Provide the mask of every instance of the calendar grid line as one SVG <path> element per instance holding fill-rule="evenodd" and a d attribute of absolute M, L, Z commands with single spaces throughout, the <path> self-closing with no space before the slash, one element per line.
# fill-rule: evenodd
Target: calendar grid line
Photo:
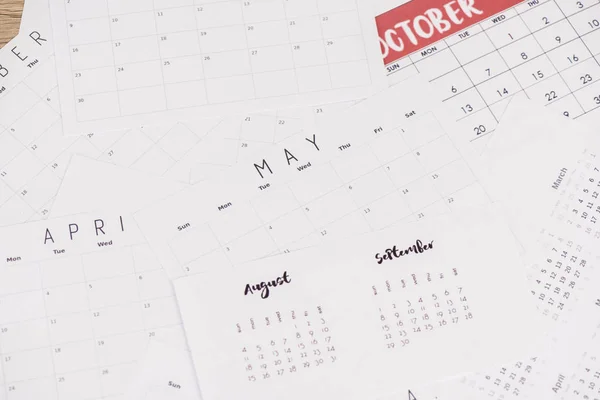
<path fill-rule="evenodd" d="M 485 107 L 480 109 L 472 111 L 470 114 L 463 117 L 457 120 L 457 121 L 461 121 L 468 118 L 472 115 L 475 114 L 488 108 Z M 569 93 L 569 95 L 573 95 L 587 88 L 587 86 L 584 86 L 580 88 L 575 90 L 574 90 Z M 544 105 L 546 106 L 565 98 L 566 96 L 562 97 L 560 97 Z M 490 106 L 501 103 L 501 102 L 505 100 L 506 99 L 502 99 L 495 102 L 491 103 L 490 102 Z M 537 83 L 527 87 L 526 89 L 529 89 L 537 85 Z M 578 116 L 580 116 L 587 113 L 585 111 L 582 107 L 582 112 L 583 113 Z M 558 73 L 550 76 L 549 77 L 549 78 L 560 74 Z M 597 107 L 589 111 L 591 111 L 595 109 L 599 107 Z M 573 117 L 576 118 L 578 117 Z"/>
<path fill-rule="evenodd" d="M 52 358 L 51 356 L 52 368 L 52 373 L 55 377 L 56 375 L 56 363 L 53 356 Z M 46 322 L 45 326 L 47 330 L 48 335 L 50 331 L 50 323 L 47 317 L 45 322 Z M 44 314 L 48 316 L 48 311 L 46 302 L 46 298 L 44 296 Z M 41 266 L 38 262 L 37 264 L 38 270 L 39 275 L 42 276 Z M 58 394 L 58 383 L 55 379 L 55 387 Z"/>
<path fill-rule="evenodd" d="M 600 109 L 600 105 L 599 105 L 587 111 L 585 111 L 581 114 L 577 116 L 574 117 L 574 119 L 577 119 L 583 116 L 599 109 Z"/>
<path fill-rule="evenodd" d="M 398 186 L 393 177 L 389 174 L 387 166 L 385 167 L 380 167 L 394 187 L 396 192 L 400 192 L 402 188 Z M 418 219 L 418 210 L 414 210 L 412 206 L 407 202 L 405 200 L 405 204 L 410 211 L 412 216 Z M 394 130 L 401 136 L 407 148 L 411 148 L 409 147 L 403 135 L 404 131 L 402 128 L 396 127 Z M 379 158 L 374 150 L 370 144 L 368 144 L 375 158 L 379 161 L 381 165 L 384 165 Z M 413 181 L 406 184 L 405 187 L 423 178 L 421 176 Z M 446 166 L 451 164 L 457 161 L 456 159 L 445 165 L 439 168 L 442 169 Z M 437 193 L 440 198 L 444 199 L 445 195 L 444 197 L 435 187 Z M 428 204 L 423 207 L 424 209 L 440 200 L 436 200 L 434 203 Z M 425 168 L 421 162 L 417 158 L 417 161 L 425 171 Z M 410 153 L 413 153 L 417 151 L 411 149 Z M 437 140 L 441 137 L 439 137 L 433 140 Z M 376 201 L 380 199 L 374 200 Z M 402 132 L 401 134 L 400 129 Z"/>
<path fill-rule="evenodd" d="M 289 19 L 287 15 L 287 11 L 285 5 L 284 5 L 283 9 L 284 15 L 287 25 L 286 29 L 288 40 L 290 44 L 292 43 L 290 30 L 291 22 Z M 294 76 L 296 87 L 296 91 L 299 92 L 300 90 L 300 85 L 298 79 L 298 75 L 295 61 L 294 64 Z M 292 57 L 293 59 L 293 55 L 292 53 Z"/>
<path fill-rule="evenodd" d="M 84 342 L 86 341 L 100 339 L 100 338 L 117 337 L 136 333 L 145 332 L 150 329 L 161 329 L 178 326 L 181 324 L 169 324 L 165 325 L 162 325 L 155 327 L 138 330 L 123 332 L 124 333 L 101 335 L 94 335 L 90 338 L 70 341 L 51 342 L 49 346 L 44 346 L 36 348 L 27 348 L 27 351 L 41 350 L 49 347 L 60 346 Z M 58 319 L 62 317 L 77 315 L 87 311 L 78 311 L 76 312 L 72 312 L 60 314 L 48 315 L 46 317 L 34 318 L 16 321 L 11 323 L 3 324 L 3 327 L 37 321 L 44 319 Z M 170 296 L 164 296 L 148 299 L 138 301 L 133 303 L 140 303 L 164 300 L 174 298 L 171 294 Z M 101 312 L 113 308 L 121 307 L 124 304 L 120 304 L 99 308 L 89 308 L 88 312 L 97 311 Z M 10 355 L 18 352 L 22 350 L 18 350 L 11 352 L 6 352 L 3 354 Z M 33 292 L 37 292 L 40 290 L 32 291 Z"/>
<path fill-rule="evenodd" d="M 352 182 L 348 182 L 343 185 L 344 192 L 348 194 L 351 199 L 353 204 L 354 204 L 355 210 L 345 215 L 344 217 L 349 215 L 356 211 L 360 209 L 365 210 L 363 206 L 359 206 L 354 197 L 349 191 L 348 187 Z M 344 182 L 344 180 L 339 173 L 339 172 L 332 163 L 333 159 L 327 163 L 340 181 L 340 182 Z M 372 231 L 374 229 L 372 225 L 368 220 L 364 212 L 359 214 L 361 214 L 362 218 Z M 366 146 L 372 152 L 371 148 L 367 142 Z M 343 217 L 339 217 L 338 221 L 342 219 Z M 340 186 L 338 190 L 342 188 L 342 186 Z M 369 174 L 364 174 L 367 175 Z"/>
<path fill-rule="evenodd" d="M 163 58 L 154 58 L 152 59 L 147 59 L 143 61 L 135 61 L 119 63 L 118 66 L 128 66 L 153 62 L 161 62 L 166 60 Z M 99 66 L 99 67 L 76 69 L 72 71 L 81 72 L 86 72 L 106 69 L 111 66 Z M 298 44 L 300 45 L 308 43 L 320 42 L 322 40 L 307 40 L 303 41 L 292 42 L 291 46 Z M 336 64 L 344 64 L 349 61 L 336 61 L 328 63 L 316 64 L 310 66 L 325 66 L 329 64 L 335 65 Z M 185 55 L 181 56 L 168 57 L 167 61 L 186 59 L 190 57 L 190 55 Z M 275 44 L 273 45 L 268 45 L 262 46 L 257 49 L 264 49 L 281 47 L 281 44 Z M 225 50 L 221 51 L 212 51 L 206 54 L 224 54 L 232 52 L 231 50 Z M 336 37 L 330 39 L 332 40 L 337 40 L 352 37 L 359 37 L 356 35 L 350 35 L 352 36 Z M 366 58 L 358 58 L 353 61 L 366 61 Z M 259 73 L 272 72 L 270 71 L 255 72 Z M 218 76 L 209 78 L 212 79 L 219 78 Z M 232 50 L 234 51 L 246 51 L 242 50 Z M 286 68 L 285 70 L 292 69 L 290 68 Z M 242 76 L 246 74 L 238 74 Z M 246 50 L 250 52 L 253 50 Z"/>
<path fill-rule="evenodd" d="M 205 55 L 202 44 L 201 39 L 201 34 L 200 27 L 198 21 L 198 19 L 195 15 L 194 19 L 196 28 L 195 33 L 196 40 L 198 44 L 199 55 L 202 69 L 202 80 L 199 80 L 205 84 L 206 84 L 206 76 Z M 164 66 L 165 65 L 161 66 L 163 73 L 163 83 L 164 81 Z M 167 61 L 160 59 L 161 64 L 165 64 L 163 63 Z M 191 6 L 196 10 L 196 5 L 194 4 Z M 169 61 L 173 60 L 178 58 L 169 58 Z M 206 90 L 205 91 L 205 96 L 208 97 Z M 165 97 L 166 95 L 166 88 L 165 90 Z"/>
<path fill-rule="evenodd" d="M 219 240 L 214 233 L 211 227 L 211 222 L 207 221 L 203 225 L 209 228 L 219 244 L 221 248 L 210 250 L 196 257 L 191 259 L 185 263 L 181 263 L 184 267 L 198 260 L 203 257 L 223 249 L 231 245 L 238 240 L 253 232 L 265 229 L 265 224 L 252 229 L 247 232 L 235 237 L 224 243 Z M 342 183 L 341 185 L 322 195 L 312 199 L 304 205 L 301 205 L 284 214 L 278 216 L 274 219 L 266 222 L 268 223 L 272 223 L 284 217 L 289 215 L 293 212 L 300 210 L 310 203 L 319 200 L 329 195 L 334 191 L 342 189 L 347 183 Z M 429 143 L 439 140 L 441 136 L 440 136 L 423 145 L 416 148 L 396 158 L 391 160 L 388 164 L 422 147 L 424 147 Z M 432 173 L 439 171 L 452 164 L 460 160 L 460 158 L 456 158 L 428 173 Z M 370 170 L 354 178 L 353 181 L 355 181 L 374 172 L 383 168 L 384 170 L 384 166 L 380 166 L 372 170 Z M 327 224 L 332 224 L 358 211 L 362 207 L 357 207 L 357 208 L 330 222 Z M 473 186 L 477 182 L 472 182 L 449 194 L 450 195 L 454 194 L 468 187 Z M 416 211 L 411 212 L 414 217 L 417 212 L 438 202 L 441 199 L 438 199 Z M 395 193 L 393 191 L 371 201 L 371 203 L 375 202 Z M 423 178 L 419 177 L 414 180 L 406 183 L 405 187 Z M 170 248 L 173 249 L 171 244 L 172 240 L 167 241 Z M 296 241 L 305 239 L 308 236 L 304 236 L 297 240 Z M 440 196 L 442 200 L 448 196 Z M 177 252 L 173 251 L 173 254 L 177 257 Z M 276 243 L 276 247 L 281 251 L 281 249 Z M 319 226 L 317 232 L 321 229 Z M 396 187 L 396 185 L 393 180 L 392 181 Z M 409 205 L 406 206 L 410 209 Z M 309 217 L 309 222 L 311 222 Z"/>
<path fill-rule="evenodd" d="M 223 122 L 219 122 L 216 126 L 212 128 L 203 136 L 199 137 L 191 130 L 183 125 L 182 125 L 187 131 L 192 133 L 198 140 L 193 146 L 185 151 L 182 157 L 183 158 L 192 151 L 194 150 L 195 146 L 199 143 L 208 135 L 219 125 Z M 132 165 L 135 164 L 146 156 L 152 151 L 157 148 L 154 146 L 150 146 L 147 150 L 143 152 L 134 160 L 133 159 Z M 173 164 L 165 170 L 165 174 L 173 168 L 177 166 L 177 160 L 172 157 L 169 153 L 163 150 L 166 155 Z M 165 136 L 169 134 L 175 127 L 171 128 L 165 135 Z M 155 143 L 160 148 L 160 140 Z"/>
<path fill-rule="evenodd" d="M 528 99 L 529 99 L 529 95 L 528 95 L 520 81 L 517 78 L 513 70 L 508 63 L 507 63 L 505 58 L 491 39 L 487 31 L 480 25 L 482 24 L 478 24 L 489 41 L 494 46 L 495 52 L 497 52 L 500 56 L 502 60 L 505 64 L 508 69 L 508 70 L 514 79 L 518 84 L 522 92 L 523 91 L 524 92 Z M 497 75 L 492 78 L 490 78 L 490 80 L 497 77 L 499 75 Z M 491 108 L 490 107 L 490 112 L 492 112 Z"/>
<path fill-rule="evenodd" d="M 92 45 L 110 43 L 112 44 L 132 40 L 145 38 L 164 35 L 171 33 L 188 33 L 199 32 L 195 29 L 188 29 L 175 32 L 161 33 L 156 33 L 144 35 L 138 35 L 110 40 L 105 40 L 93 41 L 72 45 L 72 47 Z M 362 37 L 358 34 L 352 34 L 354 35 L 342 36 L 332 36 L 326 38 L 323 36 L 319 39 L 292 41 L 288 44 L 299 44 L 312 42 L 321 40 L 322 41 L 340 39 L 348 37 Z M 232 49 L 235 50 L 246 50 L 250 51 L 252 49 L 259 48 L 278 47 L 283 45 L 281 44 L 272 44 L 267 45 L 262 45 L 259 47 L 249 47 L 246 49 Z M 209 54 L 215 54 L 232 51 L 230 50 L 226 50 L 222 51 L 210 51 Z M 238 24 L 229 25 L 219 26 L 218 28 L 236 27 L 240 25 Z M 181 56 L 169 57 L 169 59 L 182 58 L 190 57 L 188 56 Z"/>
<path fill-rule="evenodd" d="M 248 35 L 248 31 L 249 27 L 246 25 L 245 20 L 246 22 L 244 10 L 242 8 L 242 19 L 244 27 L 244 35 L 246 46 L 248 50 L 247 56 L 250 69 L 250 74 L 248 74 L 252 76 L 252 92 L 255 99 L 257 95 L 254 67 L 252 63 L 251 57 L 253 50 L 250 50 Z M 208 98 L 208 93 L 207 96 Z"/>
<path fill-rule="evenodd" d="M 517 6 L 509 8 L 515 11 L 515 16 L 508 17 L 493 26 L 500 26 L 511 20 L 516 19 L 521 13 L 517 10 Z M 552 22 L 544 27 L 530 32 L 533 34 L 538 33 L 562 21 L 561 19 L 560 21 Z M 594 6 L 589 6 L 566 17 L 567 19 L 584 12 Z M 502 12 L 489 17 L 489 18 L 478 23 L 478 26 L 494 18 L 498 15 L 504 13 Z M 417 50 L 402 57 L 402 59 L 409 57 L 421 50 Z M 482 27 L 482 32 L 478 32 L 469 37 L 477 37 L 475 36 L 482 34 L 484 30 L 489 30 Z M 435 56 L 435 54 L 431 54 L 417 61 L 418 62 Z M 538 7 L 546 3 L 540 3 L 534 7 L 526 10 L 525 13 Z M 406 67 L 404 67 L 387 74 L 392 75 L 397 72 Z M 454 34 L 456 35 L 462 32 L 469 30 L 472 26 Z M 432 46 L 446 40 L 446 39 L 442 39 L 432 44 Z M 392 65 L 400 60 L 396 60 L 385 65 L 387 66 Z M 511 44 L 499 47 L 497 49 L 501 49 L 515 43 L 511 43 Z M 491 52 L 480 56 L 482 57 L 495 53 Z M 441 52 L 447 49 L 446 47 L 439 52 Z M 581 37 L 593 32 L 591 31 Z M 518 41 L 524 39 L 524 37 L 517 40 Z M 527 1 L 525 0 L 520 5 L 525 3 Z M 551 2 L 555 0 L 547 0 Z M 448 73 L 453 71 L 449 71 Z"/>
<path fill-rule="evenodd" d="M 464 63 L 458 62 L 462 66 L 467 66 L 487 56 L 497 53 L 501 50 L 513 45 L 527 38 L 529 36 L 525 36 L 515 41 L 503 46 L 497 47 L 495 45 L 495 50 L 483 54 L 471 61 Z M 455 68 L 437 76 L 430 80 L 430 82 L 434 82 L 448 75 L 461 69 L 460 65 L 459 67 Z M 432 54 L 427 57 L 415 62 L 418 63 L 435 56 L 435 55 L 450 49 L 450 45 L 446 44 L 447 47 L 434 54 Z M 559 46 L 552 49 L 555 50 L 563 46 L 577 41 L 578 38 L 575 38 L 563 43 Z M 390 73 L 387 75 L 392 75 L 411 66 L 407 65 Z M 519 18 L 519 13 L 515 16 L 509 18 L 497 25 L 503 24 L 511 19 Z M 548 28 L 542 28 L 535 31 L 530 31 L 532 36 L 536 33 Z M 581 39 L 594 32 L 594 30 L 578 37 Z M 483 31 L 470 36 L 472 38 L 483 33 Z M 551 23 L 548 27 L 549 27 L 564 20 L 559 20 L 559 21 Z M 526 61 L 512 68 L 518 67 L 527 63 Z M 540 57 L 542 55 L 539 55 L 534 58 Z M 522 22 L 526 25 L 522 19 L 521 17 Z M 439 43 L 445 40 L 440 40 Z M 539 46 L 543 49 L 543 47 Z M 387 65 L 393 64 L 391 63 Z"/>
<path fill-rule="evenodd" d="M 99 17 L 85 17 L 72 20 L 67 19 L 66 22 L 70 23 L 75 22 L 83 22 L 91 20 L 96 20 L 100 18 L 113 17 L 120 17 L 134 15 L 147 14 L 151 14 L 155 12 L 183 9 L 197 8 L 195 5 L 187 5 L 185 6 L 165 7 L 158 9 L 158 8 L 153 11 L 149 10 L 141 11 L 135 11 L 124 13 L 109 13 L 105 16 Z M 215 28 L 236 26 L 240 24 L 232 24 L 230 25 L 222 25 L 211 27 L 212 26 L 202 27 L 199 26 L 200 29 L 210 29 Z M 266 20 L 260 21 L 252 22 L 252 24 L 257 24 L 273 22 L 278 20 Z M 342 14 L 349 11 L 338 11 L 336 12 L 326 13 L 329 15 Z M 320 14 L 309 14 L 305 15 L 302 15 L 302 17 L 311 17 L 320 16 Z M 188 32 L 191 30 L 181 30 L 177 31 L 169 32 L 170 33 L 175 33 Z M 195 18 L 196 22 L 197 24 L 197 18 Z M 165 32 L 161 32 L 160 34 Z"/>
<path fill-rule="evenodd" d="M 85 264 L 84 255 L 80 253 L 79 259 L 81 271 L 83 278 L 83 284 L 89 288 L 87 289 L 92 289 L 92 284 L 87 282 L 87 275 L 85 269 Z M 90 319 L 90 330 L 94 341 L 97 341 L 97 337 L 93 322 Z M 96 365 L 100 365 L 100 356 L 98 351 L 97 346 L 94 346 L 94 351 L 95 361 Z M 87 303 L 87 309 L 91 311 L 91 301 L 89 295 L 89 290 L 87 290 L 85 296 Z M 101 381 L 99 385 L 101 396 L 105 396 L 105 389 Z M 95 316 L 96 312 L 93 312 L 91 316 Z"/>
<path fill-rule="evenodd" d="M 468 78 L 476 92 L 477 92 L 479 96 L 484 103 L 487 108 L 491 111 L 490 107 L 488 104 L 487 100 L 484 98 L 479 89 L 475 84 L 473 80 L 468 73 L 456 55 L 452 50 L 450 46 L 444 38 L 444 41 L 448 47 L 448 48 L 453 56 L 460 65 L 462 70 Z M 496 116 L 492 113 L 492 114 L 497 123 L 499 121 L 498 120 Z"/>
<path fill-rule="evenodd" d="M 552 0 L 556 3 L 557 7 L 561 12 L 571 27 L 576 33 L 581 40 L 588 52 L 593 55 L 593 57 L 599 67 L 600 65 L 600 61 L 595 57 L 594 53 L 590 50 L 589 46 L 585 42 L 579 34 L 570 20 L 566 15 L 564 11 L 560 6 L 556 0 Z M 586 10 L 590 9 L 594 7 L 598 7 L 600 10 L 599 4 L 595 4 L 587 8 Z M 597 30 L 597 28 L 593 28 L 589 33 L 591 33 Z"/>
<path fill-rule="evenodd" d="M 55 376 L 59 377 L 62 375 L 66 375 L 71 374 L 76 372 L 80 372 L 100 370 L 104 368 L 109 368 L 126 365 L 133 365 L 138 363 L 134 362 L 127 362 L 111 364 L 99 364 L 95 367 L 86 368 L 75 371 L 70 371 L 54 374 Z M 139 333 L 145 333 L 146 329 L 136 331 L 123 333 L 112 335 L 109 337 L 117 337 Z M 4 382 L 9 383 L 18 384 L 39 379 L 39 377 L 29 379 L 19 380 Z M 82 340 L 62 343 L 58 344 L 60 346 L 79 343 L 87 342 L 91 340 L 91 339 Z M 180 326 L 180 324 L 168 324 L 152 329 L 164 329 L 169 328 L 176 327 Z M 32 351 L 45 349 L 52 346 L 45 346 L 43 347 L 30 349 L 27 351 Z M 108 398 L 113 397 L 112 395 L 108 396 L 103 395 L 101 398 Z"/>
<path fill-rule="evenodd" d="M 168 97 L 167 98 L 166 88 L 163 57 L 162 56 L 162 52 L 160 44 L 160 37 L 157 33 L 156 38 L 156 42 L 160 61 L 161 73 L 161 80 L 162 84 L 160 85 L 163 89 L 164 103 L 164 110 L 169 110 Z M 157 32 L 158 32 L 158 23 L 156 20 L 156 11 L 153 14 L 154 25 Z M 156 6 L 156 1 L 151 0 L 155 10 Z M 119 93 L 118 82 L 117 80 L 117 93 Z M 119 116 L 121 116 L 124 114 L 120 111 Z M 121 96 L 116 96 L 119 97 Z"/>
<path fill-rule="evenodd" d="M 124 89 L 121 91 L 127 91 L 139 89 L 156 87 L 170 85 L 168 84 L 163 85 L 161 84 L 151 84 L 153 85 L 141 86 L 130 89 Z M 230 75 L 235 77 L 256 75 L 265 74 L 274 71 L 269 71 L 265 72 L 261 72 L 242 74 Z M 76 98 L 80 96 L 112 93 L 115 91 L 109 90 L 107 91 L 102 91 L 91 93 L 87 93 L 74 97 Z M 180 81 L 176 83 L 189 83 L 208 80 L 206 79 L 194 79 L 192 80 Z M 341 62 L 331 62 L 330 65 L 344 64 L 348 62 L 343 61 Z M 294 68 L 286 68 L 288 69 L 279 70 L 279 72 L 284 71 L 291 71 L 296 69 Z M 217 80 L 224 77 L 212 77 L 208 79 Z M 263 97 L 258 98 L 264 98 L 275 97 L 277 96 L 267 96 Z M 358 86 L 348 86 L 348 88 L 360 87 Z M 315 65 L 318 66 L 325 66 L 325 64 Z M 188 108 L 195 107 L 193 106 L 187 107 Z M 363 61 L 362 59 L 357 61 Z M 153 61 L 158 61 L 157 59 Z M 317 89 L 313 91 L 318 91 Z M 105 67 L 99 68 L 101 69 Z"/>
<path fill-rule="evenodd" d="M 115 84 L 118 91 L 118 85 L 117 68 L 115 64 L 116 59 L 115 55 L 113 42 L 112 37 L 112 28 L 109 23 L 109 35 L 111 46 L 112 58 L 113 62 L 112 64 L 114 75 L 115 80 Z M 119 110 L 119 114 L 120 116 L 122 112 L 121 107 L 120 100 L 117 95 L 117 105 Z M 107 13 L 109 11 L 108 2 L 108 0 L 106 2 Z M 79 100 L 74 100 L 77 101 Z"/>
<path fill-rule="evenodd" d="M 376 85 L 382 84 L 381 78 L 366 75 L 373 72 L 370 63 L 376 61 L 374 46 L 366 43 L 364 27 L 369 21 L 355 2 L 328 5 L 327 10 L 320 4 L 289 3 L 285 0 L 279 0 L 269 3 L 246 3 L 175 4 L 165 7 L 158 1 L 143 5 L 86 9 L 69 5 L 60 17 L 66 24 L 62 29 L 70 39 L 58 57 L 68 56 L 71 60 L 70 74 L 58 74 L 59 81 L 69 80 L 68 92 L 63 91 L 66 129 L 80 134 L 80 129 L 114 130 L 121 120 L 129 128 L 163 118 L 186 119 L 195 117 L 195 111 L 209 113 L 213 110 L 243 110 L 242 102 L 247 101 L 252 112 L 267 108 L 277 108 L 279 99 L 285 104 L 299 103 L 314 104 L 322 97 L 324 103 L 334 102 L 343 97 L 363 97 Z M 114 65 L 105 66 L 101 57 L 87 57 L 89 52 L 107 51 L 110 45 L 114 56 Z M 216 13 L 224 7 L 231 11 L 230 18 L 219 18 Z M 116 77 L 110 77 L 110 67 L 116 68 Z M 135 50 L 148 49 L 144 57 Z M 314 29 L 320 30 L 321 34 L 316 36 Z M 99 25 L 101 30 L 93 31 Z"/>
<path fill-rule="evenodd" d="M 590 55 L 590 57 L 583 59 L 579 62 L 568 67 L 560 71 L 553 65 L 555 71 L 553 74 L 545 76 L 543 79 L 528 86 L 523 87 L 523 91 L 532 88 L 541 83 L 553 77 L 578 66 L 580 64 L 593 58 Z M 444 102 L 452 99 L 466 92 L 473 87 L 469 87 L 464 90 L 452 95 L 448 97 L 443 100 Z M 509 72 L 509 69 L 498 74 L 493 77 L 481 81 L 478 85 L 489 82 L 497 77 Z M 544 56 L 544 53 L 528 59 L 533 60 L 540 58 Z M 583 88 L 575 89 L 574 93 L 575 92 Z M 491 105 L 498 103 L 496 101 L 495 103 L 491 103 Z M 566 83 L 565 81 L 565 85 L 568 86 Z"/>
<path fill-rule="evenodd" d="M 542 53 L 550 63 L 557 72 L 561 79 L 565 85 L 569 90 L 570 94 L 577 102 L 582 110 L 582 111 L 586 111 L 585 110 L 577 98 L 574 93 L 570 86 L 569 86 L 564 78 L 561 73 L 569 69 L 569 68 L 562 71 L 559 71 L 554 62 L 550 58 L 545 50 L 541 45 L 538 39 L 532 34 L 533 37 L 538 46 L 542 49 L 543 53 Z M 521 16 L 518 12 L 518 16 L 530 32 L 531 32 L 529 28 Z M 551 0 L 556 4 L 558 8 L 560 8 L 555 0 Z M 583 43 L 583 39 L 578 35 L 579 41 L 580 39 Z M 574 41 L 578 39 L 577 38 L 572 40 Z M 557 46 L 558 48 L 562 46 Z M 583 61 L 582 62 L 586 61 L 587 59 Z M 574 30 L 576 33 L 575 29 Z"/>
<path fill-rule="evenodd" d="M 470 139 L 470 141 L 471 143 L 481 138 L 482 137 L 486 136 L 490 134 L 491 134 L 497 130 L 495 128 L 484 133 L 478 135 L 474 138 Z"/>
<path fill-rule="evenodd" d="M 371 71 L 372 67 L 371 67 L 370 63 L 366 63 L 369 78 L 372 83 L 371 75 L 372 76 L 373 71 Z M 361 38 L 362 37 L 364 37 L 364 30 L 362 24 L 359 24 L 359 29 Z M 362 45 L 364 52 L 364 54 L 368 54 L 366 43 L 362 40 Z M 358 1 L 354 0 L 354 5 L 357 10 L 359 9 Z"/>
<path fill-rule="evenodd" d="M 269 99 L 279 97 L 278 95 L 271 96 L 257 97 L 257 99 Z M 192 109 L 198 106 L 187 106 L 185 107 L 178 107 L 178 110 Z M 309 91 L 305 91 L 302 93 L 315 93 L 321 91 L 320 89 L 316 89 Z M 98 121 L 102 120 L 104 118 L 97 118 L 95 119 L 86 119 L 87 122 L 91 122 Z M 361 84 L 356 86 L 347 86 L 343 89 L 352 89 L 361 87 Z M 145 112 L 134 114 L 128 114 L 129 116 L 145 114 Z M 198 80 L 190 80 L 192 81 L 180 82 L 181 83 L 188 83 L 195 82 Z M 158 87 L 162 85 L 153 85 L 144 88 Z M 338 63 L 332 63 L 332 65 L 339 64 L 343 64 L 346 62 L 342 62 Z M 235 75 L 238 76 L 248 76 L 251 74 L 244 74 L 242 75 Z M 225 104 L 223 103 L 214 102 L 215 105 L 220 104 Z M 113 92 L 104 92 L 107 93 L 115 93 Z M 291 69 L 287 69 L 289 70 L 284 71 L 291 71 Z M 219 79 L 218 77 L 213 79 Z M 97 92 L 93 94 L 98 94 Z M 140 88 L 135 88 L 138 89 Z M 134 90 L 136 89 L 131 89 Z"/>

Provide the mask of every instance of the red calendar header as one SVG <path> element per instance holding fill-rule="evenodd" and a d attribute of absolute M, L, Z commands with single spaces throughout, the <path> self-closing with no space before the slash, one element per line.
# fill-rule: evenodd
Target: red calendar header
<path fill-rule="evenodd" d="M 388 64 L 468 27 L 503 11 L 523 1 L 524 0 L 457 0 L 453 1 L 443 0 L 413 0 L 376 17 L 378 32 L 385 64 Z"/>

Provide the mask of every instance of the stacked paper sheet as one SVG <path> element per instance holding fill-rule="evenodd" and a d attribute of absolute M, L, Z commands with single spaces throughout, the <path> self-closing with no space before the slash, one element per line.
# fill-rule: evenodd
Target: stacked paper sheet
<path fill-rule="evenodd" d="M 599 270 L 600 170 L 598 128 L 600 101 L 600 4 L 591 0 L 499 1 L 297 0 L 208 1 L 26 0 L 20 34 L 0 51 L 0 399 L 98 400 L 363 399 L 455 400 L 508 399 L 600 400 L 600 367 L 597 336 L 600 323 Z"/>

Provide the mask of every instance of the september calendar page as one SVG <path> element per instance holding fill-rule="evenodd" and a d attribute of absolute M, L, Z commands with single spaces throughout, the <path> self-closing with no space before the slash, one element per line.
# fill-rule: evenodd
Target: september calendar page
<path fill-rule="evenodd" d="M 125 2 L 103 0 L 92 4 L 82 0 L 55 0 L 50 2 L 63 118 L 66 134 L 72 135 L 135 127 L 146 124 L 294 106 L 308 105 L 364 98 L 385 87 L 372 4 L 365 0 L 344 1 L 338 0 L 270 0 L 232 1 L 188 0 L 147 2 L 138 0 Z"/>
<path fill-rule="evenodd" d="M 514 239 L 507 227 L 494 214 L 477 210 L 469 216 L 425 223 L 416 223 L 339 243 L 333 242 L 318 248 L 270 258 L 237 267 L 179 279 L 174 282 L 188 340 L 204 400 L 241 398 L 288 399 L 372 398 L 397 390 L 411 391 L 419 398 L 415 387 L 476 368 L 482 363 L 491 364 L 511 359 L 528 347 L 539 332 Z M 512 295 L 505 296 L 508 287 Z"/>

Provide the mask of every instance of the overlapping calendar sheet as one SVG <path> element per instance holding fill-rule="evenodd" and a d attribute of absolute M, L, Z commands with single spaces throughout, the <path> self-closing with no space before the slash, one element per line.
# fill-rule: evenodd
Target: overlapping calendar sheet
<path fill-rule="evenodd" d="M 56 47 L 58 80 L 61 87 L 61 101 L 66 133 L 76 135 L 95 130 L 106 130 L 137 126 L 158 121 L 175 121 L 192 117 L 232 114 L 285 106 L 311 105 L 365 97 L 384 87 L 385 79 L 379 71 L 380 58 L 371 2 L 363 0 L 345 1 L 336 0 L 294 1 L 285 0 L 229 1 L 126 2 L 106 1 L 94 3 L 56 0 L 50 2 Z"/>
<path fill-rule="evenodd" d="M 385 400 L 600 400 L 600 367 L 598 352 L 600 261 L 600 141 L 598 134 L 600 99 L 600 4 L 593 0 L 375 0 L 177 0 L 173 1 L 109 0 L 26 0 L 20 34 L 0 52 L 0 399 L 87 400 L 362 399 Z"/>

